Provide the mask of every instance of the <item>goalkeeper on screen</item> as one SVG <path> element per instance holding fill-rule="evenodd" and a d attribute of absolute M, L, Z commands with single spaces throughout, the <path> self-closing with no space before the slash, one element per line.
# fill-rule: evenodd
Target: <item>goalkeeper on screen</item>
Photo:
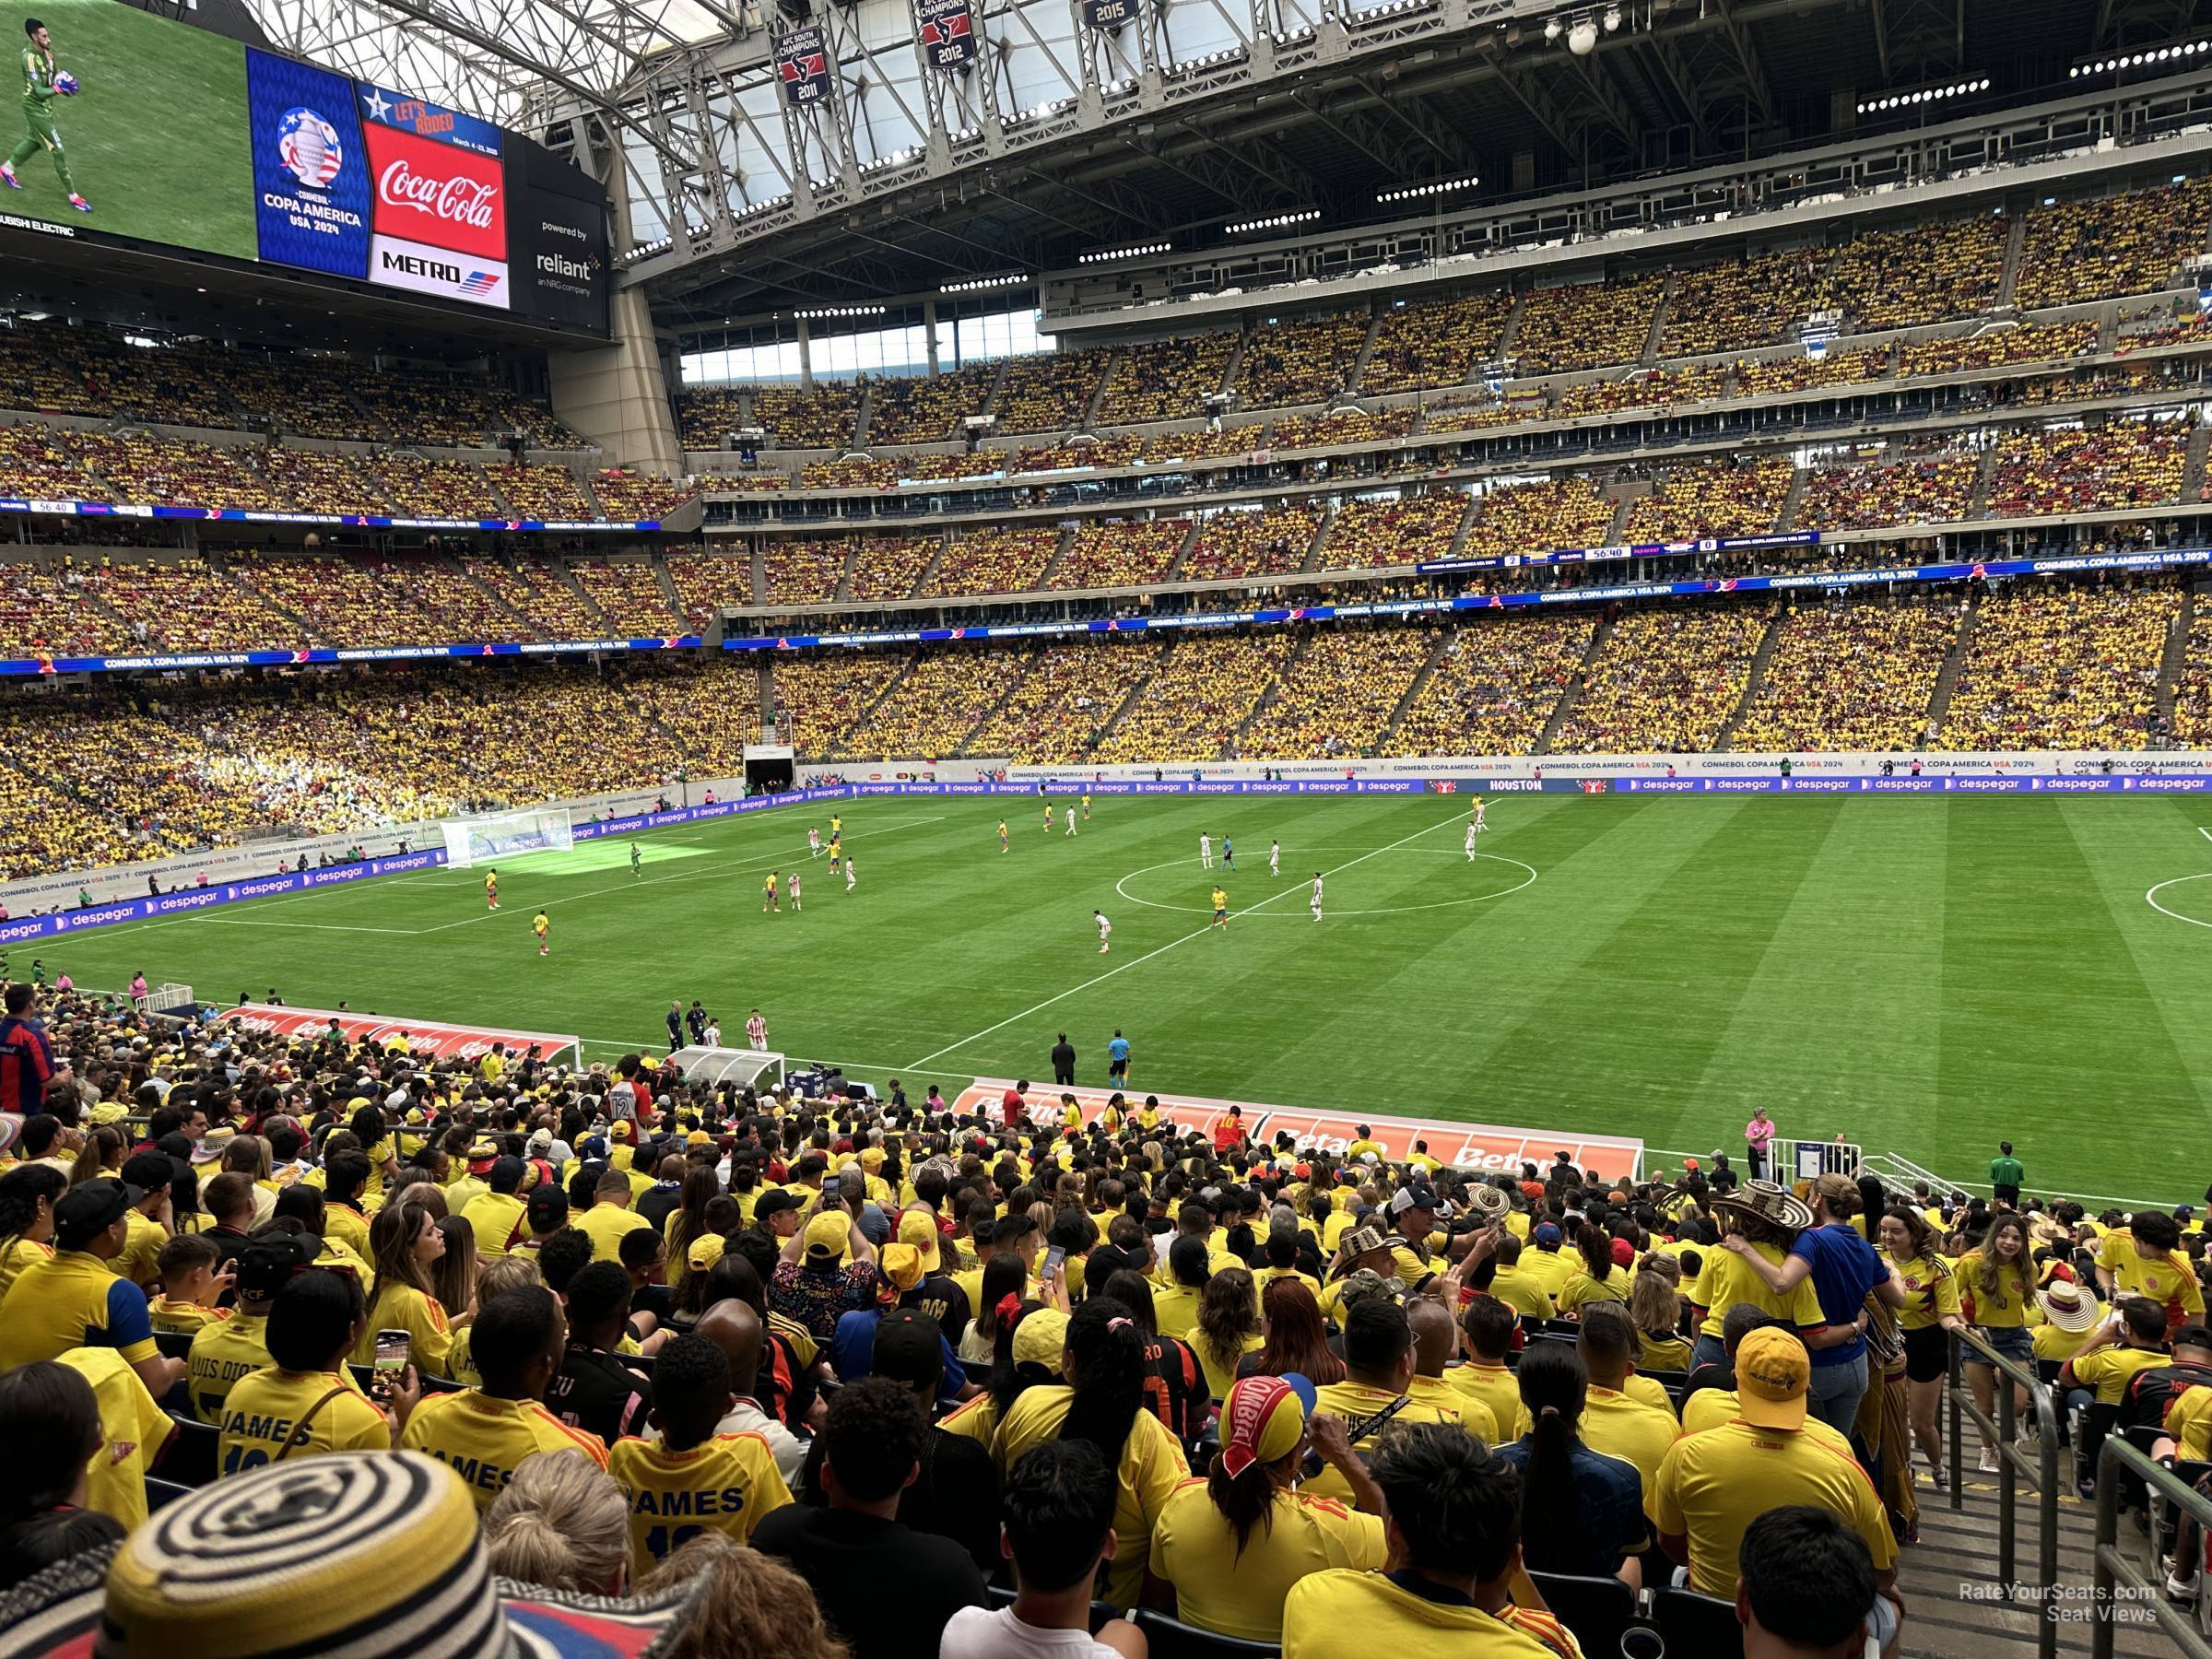
<path fill-rule="evenodd" d="M 34 18 L 24 20 L 27 41 L 21 55 L 24 76 L 23 107 L 27 135 L 0 166 L 0 182 L 16 190 L 23 189 L 15 169 L 42 148 L 50 155 L 71 206 L 79 212 L 89 213 L 92 207 L 75 189 L 60 135 L 53 123 L 52 108 L 55 96 L 74 96 L 77 88 L 74 76 L 56 68 L 50 34 L 43 21 Z"/>

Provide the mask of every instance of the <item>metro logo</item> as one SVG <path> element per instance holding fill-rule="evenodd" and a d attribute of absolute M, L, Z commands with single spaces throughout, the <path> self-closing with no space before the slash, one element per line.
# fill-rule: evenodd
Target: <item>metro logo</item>
<path fill-rule="evenodd" d="M 477 261 L 500 261 L 502 276 L 507 252 L 504 171 L 499 158 L 429 139 L 400 128 L 370 123 L 361 131 L 375 186 L 371 228 L 376 236 L 397 239 Z"/>

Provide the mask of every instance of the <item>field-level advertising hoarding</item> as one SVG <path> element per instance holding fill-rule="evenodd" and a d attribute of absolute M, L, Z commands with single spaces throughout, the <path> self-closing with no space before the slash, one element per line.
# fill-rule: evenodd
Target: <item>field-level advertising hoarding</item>
<path fill-rule="evenodd" d="M 16 170 L 20 190 L 0 192 L 0 210 L 31 220 L 248 260 L 256 258 L 254 190 L 246 135 L 246 52 L 241 43 L 107 0 L 7 0 L 0 8 L 0 38 L 11 74 L 29 43 L 23 23 L 32 17 L 47 25 L 54 71 L 75 76 L 78 94 L 53 97 L 40 119 L 12 89 L 0 112 L 0 157 L 31 138 L 41 147 Z M 41 129 L 50 131 L 75 187 L 92 209 L 82 214 L 72 206 Z"/>
<path fill-rule="evenodd" d="M 297 1039 L 321 1037 L 335 1022 L 348 1043 L 371 1042 L 382 1048 L 405 1033 L 410 1053 L 423 1059 L 479 1060 L 495 1043 L 518 1055 L 535 1048 L 544 1059 L 553 1061 L 571 1050 L 581 1057 L 581 1040 L 570 1035 L 520 1031 L 275 1005 L 243 1003 L 221 1015 L 222 1022 L 251 1032 Z"/>

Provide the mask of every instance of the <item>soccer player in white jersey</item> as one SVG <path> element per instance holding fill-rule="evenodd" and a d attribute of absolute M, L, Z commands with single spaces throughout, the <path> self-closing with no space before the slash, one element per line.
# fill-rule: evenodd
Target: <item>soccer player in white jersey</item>
<path fill-rule="evenodd" d="M 1464 838 L 1464 844 L 1466 859 L 1471 862 L 1477 857 L 1475 850 L 1476 839 L 1480 828 L 1477 820 L 1470 819 L 1465 828 Z"/>
<path fill-rule="evenodd" d="M 1310 906 L 1313 918 L 1317 922 L 1323 919 L 1324 883 L 1322 872 L 1316 871 L 1313 876 Z"/>
<path fill-rule="evenodd" d="M 1279 875 L 1279 841 L 1271 841 L 1270 862 L 1270 876 Z"/>
<path fill-rule="evenodd" d="M 1070 804 L 1065 810 L 1065 836 L 1072 837 L 1077 835 L 1077 807 Z"/>
<path fill-rule="evenodd" d="M 843 860 L 847 891 L 853 891 L 856 884 L 854 869 L 854 861 L 848 853 Z"/>
<path fill-rule="evenodd" d="M 1199 840 L 1202 868 L 1211 869 L 1214 865 L 1212 838 L 1209 833 L 1202 832 Z"/>
<path fill-rule="evenodd" d="M 790 873 L 788 886 L 794 913 L 802 911 L 802 896 L 801 873 L 795 869 Z"/>
<path fill-rule="evenodd" d="M 1486 802 L 1478 796 L 1475 801 L 1472 820 L 1472 826 L 1477 834 L 1485 832 L 1487 826 L 1485 820 L 1487 806 Z"/>
<path fill-rule="evenodd" d="M 807 833 L 807 837 L 811 858 L 819 856 L 821 853 L 821 843 L 818 829 L 810 825 Z"/>
<path fill-rule="evenodd" d="M 1112 930 L 1111 923 L 1100 911 L 1094 910 L 1094 918 L 1099 930 L 1100 954 L 1106 954 L 1109 950 L 1109 940 Z"/>

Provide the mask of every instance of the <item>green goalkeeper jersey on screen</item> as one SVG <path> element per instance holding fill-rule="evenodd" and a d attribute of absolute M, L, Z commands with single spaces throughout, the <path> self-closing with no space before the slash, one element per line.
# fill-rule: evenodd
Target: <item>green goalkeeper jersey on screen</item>
<path fill-rule="evenodd" d="M 70 174 L 60 135 L 53 121 L 52 104 L 61 91 L 56 83 L 57 68 L 51 50 L 34 40 L 24 46 L 21 53 L 25 88 L 23 99 L 26 135 L 7 158 L 0 179 L 12 188 L 21 189 L 14 170 L 41 149 L 51 156 L 57 174 L 73 205 L 82 206 Z"/>

